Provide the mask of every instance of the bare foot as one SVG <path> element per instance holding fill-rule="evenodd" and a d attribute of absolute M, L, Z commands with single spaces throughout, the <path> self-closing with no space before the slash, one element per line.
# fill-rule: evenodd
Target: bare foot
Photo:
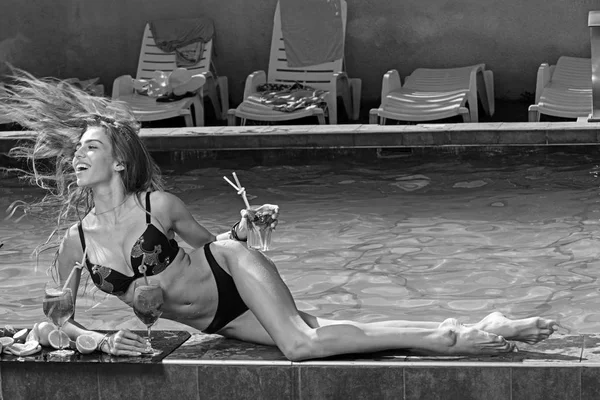
<path fill-rule="evenodd" d="M 442 339 L 439 351 L 444 354 L 455 355 L 488 355 L 501 354 L 515 351 L 516 349 L 513 343 L 509 342 L 502 337 L 493 333 L 485 332 L 472 327 L 461 325 L 456 319 L 450 318 L 439 324 L 440 334 Z"/>
<path fill-rule="evenodd" d="M 499 312 L 493 312 L 478 323 L 471 326 L 475 328 L 502 336 L 508 340 L 520 341 L 529 344 L 534 344 L 547 338 L 559 327 L 556 321 L 539 317 L 533 317 L 524 319 L 512 320 L 507 318 Z"/>

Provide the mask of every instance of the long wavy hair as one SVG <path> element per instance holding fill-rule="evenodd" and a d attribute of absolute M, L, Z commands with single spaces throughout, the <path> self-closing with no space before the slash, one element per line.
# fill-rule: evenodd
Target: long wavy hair
<path fill-rule="evenodd" d="M 126 104 L 100 97 L 90 95 L 69 83 L 53 78 L 38 79 L 25 71 L 13 68 L 11 82 L 0 99 L 0 113 L 35 134 L 34 139 L 22 143 L 10 150 L 8 155 L 26 162 L 27 167 L 8 169 L 46 190 L 45 197 L 32 202 L 16 201 L 8 209 L 9 217 L 19 212 L 46 219 L 56 219 L 56 226 L 45 241 L 34 249 L 36 256 L 46 249 L 58 247 L 66 230 L 74 223 L 81 220 L 95 206 L 91 188 L 77 186 L 72 162 L 76 146 L 84 132 L 91 127 L 103 127 L 112 145 L 114 158 L 126 166 L 120 173 L 126 194 L 135 194 L 146 191 L 163 190 L 163 184 L 159 169 L 139 136 L 140 125 Z"/>

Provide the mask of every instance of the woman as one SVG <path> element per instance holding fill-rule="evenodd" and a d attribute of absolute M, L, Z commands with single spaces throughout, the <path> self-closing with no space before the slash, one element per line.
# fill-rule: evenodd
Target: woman
<path fill-rule="evenodd" d="M 520 320 L 510 320 L 498 313 L 492 313 L 478 323 L 466 326 L 453 319 L 437 322 L 391 321 L 363 323 L 322 319 L 298 310 L 290 293 L 272 261 L 259 252 L 245 247 L 246 223 L 243 210 L 241 220 L 228 232 L 215 236 L 197 222 L 179 198 L 163 191 L 159 171 L 139 137 L 139 125 L 126 107 L 119 103 L 90 96 L 63 82 L 36 79 L 26 73 L 17 71 L 15 84 L 0 105 L 0 112 L 38 134 L 34 146 L 13 148 L 13 156 L 26 158 L 33 167 L 32 176 L 38 185 L 49 190 L 48 196 L 24 211 L 42 210 L 46 214 L 48 208 L 60 206 L 57 229 L 51 239 L 61 232 L 55 266 L 60 282 L 64 282 L 74 266 L 81 261 L 97 287 L 131 305 L 134 283 L 143 278 L 144 269 L 148 280 L 159 284 L 164 294 L 163 317 L 176 321 L 205 332 L 256 343 L 277 346 L 289 360 L 302 360 L 339 354 L 406 348 L 432 354 L 498 354 L 517 350 L 510 340 L 535 343 L 550 336 L 556 327 L 556 321 L 536 317 Z M 99 350 L 115 355 L 139 355 L 147 350 L 147 342 L 127 329 L 108 336 L 87 330 L 72 320 L 64 328 L 71 338 L 84 333 L 93 335 L 99 340 Z M 81 273 L 79 268 L 69 286 L 76 295 Z M 194 248 L 186 253 L 174 239 L 175 234 Z M 265 205 L 264 209 L 277 219 L 277 206 Z"/>

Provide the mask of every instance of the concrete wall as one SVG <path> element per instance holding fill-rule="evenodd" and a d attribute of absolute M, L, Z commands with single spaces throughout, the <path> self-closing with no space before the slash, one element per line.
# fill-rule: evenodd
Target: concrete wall
<path fill-rule="evenodd" d="M 345 54 L 348 74 L 363 79 L 363 106 L 370 106 L 378 102 L 382 75 L 389 69 L 396 68 L 403 77 L 417 67 L 448 67 L 484 62 L 495 72 L 496 94 L 497 99 L 517 100 L 525 92 L 534 92 L 537 67 L 543 62 L 554 63 L 560 55 L 590 57 L 588 18 L 589 10 L 600 9 L 600 1 L 530 0 L 348 0 L 348 22 Z M 124 74 L 135 74 L 144 23 L 150 19 L 188 17 L 204 14 L 214 19 L 217 32 L 217 66 L 219 74 L 229 76 L 231 105 L 237 105 L 241 99 L 245 78 L 250 72 L 267 67 L 275 0 L 0 0 L 0 60 L 8 61 L 37 75 L 86 78 L 99 76 L 109 90 L 115 77 Z"/>

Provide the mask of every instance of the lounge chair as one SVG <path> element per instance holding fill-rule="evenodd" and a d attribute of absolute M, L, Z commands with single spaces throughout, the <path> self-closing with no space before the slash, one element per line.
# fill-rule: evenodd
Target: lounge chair
<path fill-rule="evenodd" d="M 183 116 L 186 122 L 186 126 L 204 126 L 204 98 L 209 97 L 218 119 L 225 119 L 228 107 L 228 82 L 226 77 L 217 76 L 212 65 L 212 55 L 213 45 L 212 40 L 204 44 L 204 54 L 196 65 L 187 68 L 195 77 L 201 75 L 206 81 L 199 91 L 198 96 L 190 97 L 178 101 L 166 103 L 157 102 L 148 96 L 138 95 L 134 89 L 134 80 L 129 74 L 116 78 L 113 84 L 112 98 L 127 102 L 132 108 L 136 116 L 142 121 L 151 121 Z M 150 29 L 150 24 L 146 24 L 139 58 L 136 79 L 151 79 L 155 71 L 162 71 L 167 74 L 177 69 L 175 52 L 166 53 L 159 49 L 156 45 Z M 191 109 L 193 105 L 195 124 L 192 118 Z"/>
<path fill-rule="evenodd" d="M 235 109 L 230 109 L 228 113 L 228 125 L 236 125 L 237 118 L 241 119 L 242 126 L 247 120 L 262 121 L 287 121 L 316 115 L 320 124 L 325 124 L 325 114 L 322 108 L 315 107 L 288 112 L 279 111 L 268 105 L 261 103 L 261 95 L 257 91 L 258 86 L 266 83 L 287 84 L 299 83 L 317 89 L 325 90 L 329 92 L 325 97 L 328 111 L 328 122 L 335 125 L 338 119 L 337 98 L 341 96 L 348 118 L 352 120 L 357 120 L 359 115 L 361 84 L 361 79 L 349 79 L 347 75 L 343 70 L 343 57 L 337 60 L 313 66 L 294 68 L 288 66 L 281 25 L 280 5 L 278 1 L 275 11 L 268 74 L 261 70 L 253 72 L 246 80 L 242 103 Z M 347 9 L 346 1 L 341 0 L 341 15 L 345 37 Z"/>
<path fill-rule="evenodd" d="M 538 122 L 542 114 L 566 118 L 576 118 L 589 116 L 592 110 L 592 82 L 591 59 L 561 56 L 556 65 L 550 65 L 546 63 L 541 64 L 538 69 L 536 85 L 535 103 L 528 108 L 528 118 L 530 122 Z"/>
<path fill-rule="evenodd" d="M 390 70 L 383 77 L 381 97 L 382 101 L 380 107 L 370 111 L 370 123 L 375 124 L 379 123 L 384 124 L 386 119 L 406 121 L 429 121 L 442 119 L 460 115 L 464 122 L 478 122 L 478 99 L 487 115 L 493 115 L 495 106 L 494 95 L 493 72 L 485 69 L 485 63 L 476 65 L 454 68 L 437 69 L 419 68 L 415 70 L 407 77 L 404 85 L 401 84 L 401 79 L 397 70 Z"/>

